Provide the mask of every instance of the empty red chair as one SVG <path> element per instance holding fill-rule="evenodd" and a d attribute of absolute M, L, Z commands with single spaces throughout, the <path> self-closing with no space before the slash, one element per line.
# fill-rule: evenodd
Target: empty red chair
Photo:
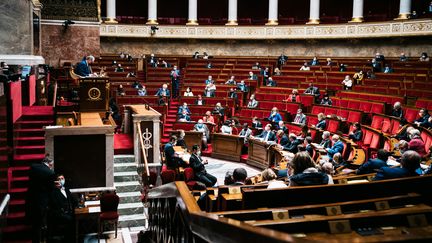
<path fill-rule="evenodd" d="M 197 182 L 195 181 L 195 177 L 194 172 L 192 168 L 185 168 L 184 173 L 185 181 L 189 189 L 190 190 L 194 190 L 192 189 L 196 186 Z"/>
<path fill-rule="evenodd" d="M 106 222 L 110 222 L 110 221 L 114 222 L 115 226 L 115 238 L 117 238 L 117 231 L 118 221 L 119 215 L 117 211 L 119 202 L 119 196 L 114 193 L 105 193 L 100 199 L 100 209 L 101 211 L 99 215 L 98 226 L 98 242 L 99 240 L 100 234 L 102 233 L 104 224 Z"/>
<path fill-rule="evenodd" d="M 336 133 L 339 129 L 339 121 L 335 120 L 327 120 L 327 131 L 328 131 L 332 133 Z"/>
<path fill-rule="evenodd" d="M 379 116 L 373 116 L 372 120 L 371 127 L 375 129 L 379 129 L 382 123 L 383 119 L 383 117 Z"/>
<path fill-rule="evenodd" d="M 391 122 L 389 118 L 384 118 L 382 122 L 381 131 L 384 133 L 390 133 L 391 129 L 390 131 L 391 127 Z"/>
<path fill-rule="evenodd" d="M 176 181 L 175 180 L 175 178 L 176 174 L 174 170 L 167 169 L 167 170 L 161 172 L 161 176 L 162 184 L 166 184 L 172 182 Z"/>

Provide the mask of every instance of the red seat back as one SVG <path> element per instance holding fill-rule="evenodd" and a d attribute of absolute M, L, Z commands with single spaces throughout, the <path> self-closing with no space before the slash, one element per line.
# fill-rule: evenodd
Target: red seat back
<path fill-rule="evenodd" d="M 190 168 L 185 168 L 184 170 L 184 174 L 185 180 L 186 182 L 193 181 L 195 177 L 193 169 L 189 167 Z"/>
<path fill-rule="evenodd" d="M 119 197 L 117 194 L 113 193 L 105 193 L 100 199 L 100 208 L 101 212 L 110 212 L 117 211 L 118 206 L 119 202 Z"/>
<path fill-rule="evenodd" d="M 175 171 L 173 170 L 168 170 L 170 169 L 163 171 L 161 172 L 161 176 L 162 184 L 166 184 L 172 182 L 176 181 L 175 180 Z"/>

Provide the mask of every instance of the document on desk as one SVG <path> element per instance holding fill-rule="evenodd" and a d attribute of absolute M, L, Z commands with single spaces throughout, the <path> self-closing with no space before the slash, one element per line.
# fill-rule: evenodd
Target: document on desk
<path fill-rule="evenodd" d="M 100 211 L 100 207 L 89 207 L 89 213 L 99 213 Z"/>

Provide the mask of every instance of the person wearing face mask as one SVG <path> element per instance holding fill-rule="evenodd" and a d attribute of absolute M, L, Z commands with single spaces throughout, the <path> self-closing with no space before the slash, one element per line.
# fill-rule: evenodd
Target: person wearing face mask
<path fill-rule="evenodd" d="M 322 99 L 320 104 L 323 105 L 332 106 L 332 101 L 329 96 L 330 95 L 326 94 L 322 97 L 324 98 Z"/>
<path fill-rule="evenodd" d="M 429 62 L 430 58 L 429 58 L 427 53 L 425 52 L 423 52 L 420 57 L 419 60 L 419 61 L 424 62 Z"/>
<path fill-rule="evenodd" d="M 183 105 L 178 108 L 178 110 L 177 114 L 179 115 L 183 114 L 183 111 L 186 111 L 186 114 L 189 115 L 191 114 L 190 109 L 189 110 L 188 106 L 186 102 L 184 102 Z"/>
<path fill-rule="evenodd" d="M 48 238 L 56 236 L 63 238 L 61 242 L 74 242 L 74 210 L 77 205 L 76 201 L 67 187 L 65 187 L 65 178 L 63 174 L 59 174 L 55 182 L 55 187 L 52 192 L 50 196 L 49 209 L 48 216 Z"/>
<path fill-rule="evenodd" d="M 208 187 L 212 187 L 216 184 L 217 180 L 218 179 L 214 176 L 208 173 L 207 172 L 204 165 L 209 163 L 206 159 L 205 162 L 201 157 L 201 153 L 199 145 L 196 144 L 192 146 L 192 153 L 189 162 L 190 167 L 193 169 L 195 176 L 196 180 L 201 182 L 205 184 Z"/>
<path fill-rule="evenodd" d="M 174 98 L 178 97 L 179 93 L 179 86 L 180 72 L 177 68 L 177 66 L 174 66 L 173 69 L 170 74 L 171 79 L 172 83 L 172 87 L 173 95 Z"/>
<path fill-rule="evenodd" d="M 257 108 L 259 103 L 258 102 L 255 98 L 255 96 L 253 93 L 250 97 L 250 99 L 247 105 L 247 108 L 252 109 L 253 109 Z"/>
<path fill-rule="evenodd" d="M 322 137 L 322 139 L 319 145 L 323 147 L 324 149 L 332 147 L 331 146 L 330 132 L 328 131 L 324 131 Z"/>
<path fill-rule="evenodd" d="M 51 156 L 47 153 L 44 158 L 41 162 L 32 164 L 30 168 L 29 179 L 29 188 L 27 192 L 26 199 L 26 216 L 32 226 L 32 242 L 40 242 L 42 231 L 44 227 L 45 229 L 49 202 L 49 198 L 54 188 L 54 182 L 56 178 L 53 169 L 53 160 L 49 158 Z"/>
<path fill-rule="evenodd" d="M 413 122 L 418 126 L 425 126 L 426 122 L 427 123 L 430 116 L 430 115 L 427 109 L 423 108 L 419 111 L 419 118 Z"/>
<path fill-rule="evenodd" d="M 333 146 L 331 148 L 327 148 L 326 150 L 329 158 L 333 158 L 333 155 L 337 153 L 341 153 L 342 154 L 344 147 L 342 140 L 341 142 L 339 136 L 335 134 L 332 137 Z"/>
<path fill-rule="evenodd" d="M 241 79 L 240 83 L 237 83 L 237 89 L 241 91 L 242 92 L 248 92 L 248 87 L 243 79 L 242 81 Z"/>
<path fill-rule="evenodd" d="M 210 136 L 210 132 L 207 126 L 204 124 L 202 119 L 201 119 L 199 120 L 198 120 L 197 124 L 194 125 L 194 131 L 202 132 L 203 134 L 202 140 L 203 146 L 202 146 L 205 150 L 207 147 L 207 141 L 208 141 Z"/>
<path fill-rule="evenodd" d="M 302 112 L 302 109 L 298 109 L 297 112 L 297 113 L 294 119 L 293 123 L 302 124 L 306 124 L 306 114 L 305 116 Z"/>

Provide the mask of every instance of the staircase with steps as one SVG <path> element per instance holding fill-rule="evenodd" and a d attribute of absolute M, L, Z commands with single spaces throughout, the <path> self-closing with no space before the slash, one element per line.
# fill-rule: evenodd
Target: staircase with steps
<path fill-rule="evenodd" d="M 114 184 L 117 194 L 120 198 L 120 202 L 118 207 L 119 217 L 119 227 L 123 228 L 128 227 L 132 231 L 144 230 L 147 224 L 147 213 L 141 200 L 141 191 L 142 187 L 140 181 L 140 177 L 137 171 L 137 166 L 133 155 L 116 155 L 114 158 Z"/>
<path fill-rule="evenodd" d="M 166 121 L 163 127 L 163 133 L 161 139 L 161 143 L 164 144 L 169 142 L 169 136 L 170 134 L 173 130 L 173 124 L 177 121 L 177 117 L 178 105 L 179 105 L 178 101 L 171 100 L 167 116 Z"/>
<path fill-rule="evenodd" d="M 44 158 L 45 148 L 45 142 L 43 126 L 54 125 L 53 107 L 44 106 L 33 106 L 31 107 L 23 107 L 23 115 L 14 125 L 14 156 L 9 168 L 10 182 L 9 192 L 11 199 L 9 209 L 9 213 L 7 217 L 8 225 L 4 230 L 6 241 L 11 240 L 25 241 L 31 239 L 30 230 L 30 226 L 26 225 L 25 212 L 25 201 L 29 180 L 29 170 L 32 163 L 40 162 Z"/>

